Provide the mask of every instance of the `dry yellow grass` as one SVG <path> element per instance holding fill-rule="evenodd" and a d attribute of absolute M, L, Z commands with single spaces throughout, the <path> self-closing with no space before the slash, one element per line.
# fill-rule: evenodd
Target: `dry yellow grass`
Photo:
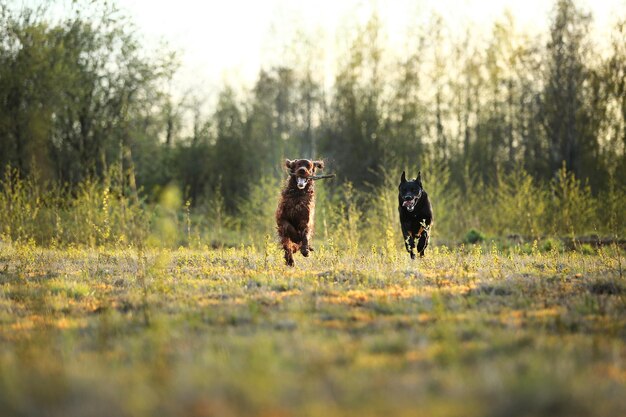
<path fill-rule="evenodd" d="M 555 252 L 532 255 L 473 249 L 435 250 L 418 262 L 371 252 L 346 255 L 321 247 L 311 259 L 298 258 L 296 269 L 284 268 L 279 252 L 273 245 L 259 252 L 251 248 L 216 250 L 151 250 L 139 253 L 136 249 L 54 249 L 4 244 L 0 258 L 0 414 L 4 416 L 42 415 L 303 416 L 457 416 L 556 416 L 623 415 L 626 411 L 626 284 L 620 276 L 617 251 L 607 248 L 594 255 Z"/>

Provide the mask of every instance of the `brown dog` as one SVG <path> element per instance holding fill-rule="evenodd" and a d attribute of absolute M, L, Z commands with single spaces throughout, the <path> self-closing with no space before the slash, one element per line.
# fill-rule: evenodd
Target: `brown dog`
<path fill-rule="evenodd" d="M 288 266 L 294 266 L 293 253 L 299 250 L 306 258 L 313 249 L 309 243 L 313 232 L 315 201 L 314 181 L 310 178 L 315 175 L 316 169 L 323 169 L 324 165 L 323 161 L 313 161 L 304 159 L 285 161 L 290 175 L 283 189 L 276 213 L 277 229 L 278 235 L 285 253 L 285 261 Z"/>

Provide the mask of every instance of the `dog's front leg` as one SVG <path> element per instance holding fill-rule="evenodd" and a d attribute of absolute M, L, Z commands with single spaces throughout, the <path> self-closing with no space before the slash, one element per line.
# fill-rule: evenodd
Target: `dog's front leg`
<path fill-rule="evenodd" d="M 308 226 L 308 224 L 307 224 L 302 227 L 301 236 L 301 245 L 300 250 L 301 254 L 305 257 L 308 257 L 310 249 L 311 250 L 313 249 L 309 247 L 310 230 Z"/>
<path fill-rule="evenodd" d="M 428 246 L 429 238 L 428 231 L 424 230 L 423 230 L 420 235 L 418 239 L 417 250 L 420 255 L 420 257 L 424 257 L 424 252 L 427 246 Z"/>
<path fill-rule="evenodd" d="M 284 250 L 284 256 L 285 262 L 287 266 L 293 267 L 294 265 L 293 253 L 289 247 L 285 247 Z"/>
<path fill-rule="evenodd" d="M 410 255 L 411 259 L 415 259 L 415 251 L 414 253 L 415 244 L 413 235 L 409 232 L 408 228 L 403 225 L 402 226 L 402 231 L 404 239 L 405 247 L 407 251 Z"/>
<path fill-rule="evenodd" d="M 293 240 L 297 240 L 298 233 L 292 224 L 288 220 L 284 220 L 279 223 L 278 233 L 281 238 L 281 243 L 283 247 L 284 251 L 284 257 L 286 265 L 290 266 L 294 266 L 293 252 L 297 245 Z"/>
<path fill-rule="evenodd" d="M 424 252 L 428 245 L 429 241 L 429 233 L 431 221 L 430 219 L 424 219 L 420 222 L 421 226 L 418 235 L 417 251 L 420 255 L 420 257 L 424 257 Z"/>

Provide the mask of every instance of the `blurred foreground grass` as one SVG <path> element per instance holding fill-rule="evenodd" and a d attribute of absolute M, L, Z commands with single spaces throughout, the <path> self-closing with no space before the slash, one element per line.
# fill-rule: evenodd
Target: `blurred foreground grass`
<path fill-rule="evenodd" d="M 620 273 L 625 256 L 608 247 L 590 255 L 571 252 L 503 253 L 478 246 L 451 250 L 436 248 L 419 262 L 374 251 L 345 255 L 328 246 L 320 246 L 309 260 L 298 256 L 296 269 L 287 269 L 273 243 L 260 252 L 250 248 L 215 250 L 174 250 L 42 249 L 32 245 L 2 245 L 0 250 L 0 416 L 382 416 L 626 416 L 626 283 Z"/>

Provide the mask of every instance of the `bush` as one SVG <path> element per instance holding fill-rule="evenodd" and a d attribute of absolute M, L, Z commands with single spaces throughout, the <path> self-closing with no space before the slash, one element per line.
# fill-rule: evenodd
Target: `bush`
<path fill-rule="evenodd" d="M 471 229 L 471 230 L 467 232 L 463 241 L 465 243 L 474 244 L 483 242 L 485 239 L 485 237 L 481 232 L 474 229 Z"/>
<path fill-rule="evenodd" d="M 541 242 L 540 251 L 543 252 L 550 252 L 552 251 L 563 252 L 564 248 L 563 244 L 560 240 L 552 238 L 547 238 L 549 239 L 545 239 Z"/>

